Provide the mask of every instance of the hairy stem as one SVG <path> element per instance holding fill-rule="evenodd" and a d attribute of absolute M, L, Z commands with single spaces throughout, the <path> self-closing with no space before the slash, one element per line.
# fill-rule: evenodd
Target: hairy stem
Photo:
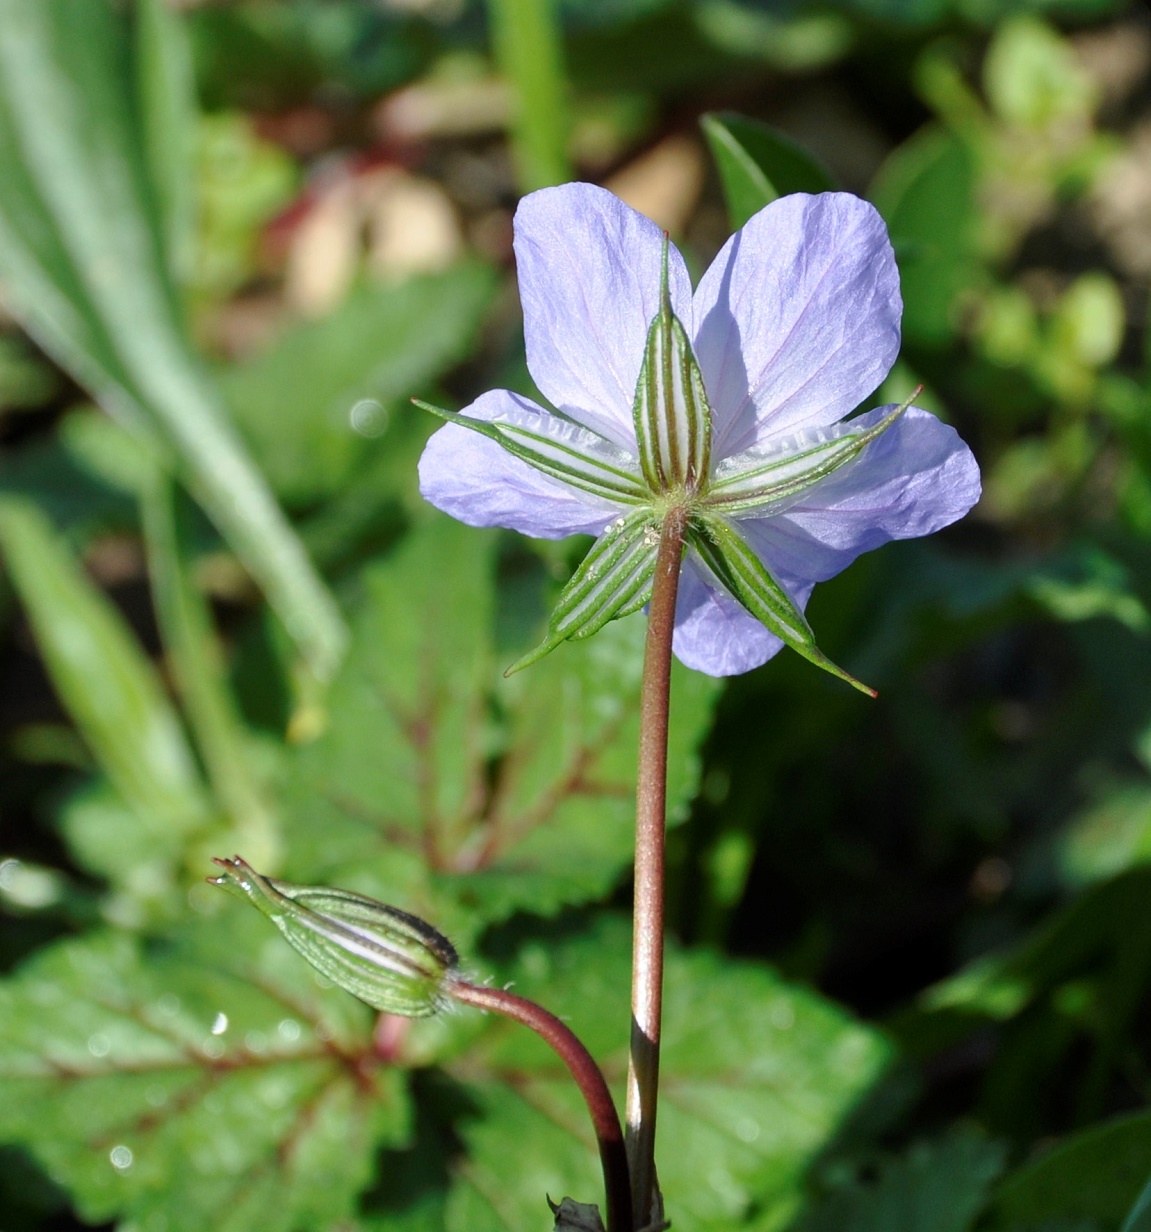
<path fill-rule="evenodd" d="M 599 1148 L 605 1187 L 607 1232 L 633 1232 L 633 1209 L 627 1155 L 618 1114 L 602 1072 L 581 1041 L 561 1020 L 535 1003 L 506 990 L 477 985 L 461 980 L 453 980 L 444 988 L 453 998 L 462 1003 L 510 1017 L 533 1030 L 554 1050 L 566 1067 L 583 1095 L 592 1120 Z"/>
<path fill-rule="evenodd" d="M 632 1198 L 637 1228 L 646 1228 L 653 1221 L 656 1184 L 654 1159 L 663 981 L 666 799 L 667 757 L 672 639 L 687 517 L 685 511 L 675 507 L 665 515 L 653 583 L 643 670 L 637 788 L 631 1048 L 627 1093 L 627 1144 L 632 1183 Z"/>

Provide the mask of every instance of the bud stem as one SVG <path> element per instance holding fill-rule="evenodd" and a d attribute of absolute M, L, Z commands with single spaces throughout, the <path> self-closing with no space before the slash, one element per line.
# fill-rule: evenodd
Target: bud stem
<path fill-rule="evenodd" d="M 637 1228 L 647 1228 L 652 1221 L 656 1185 L 654 1157 L 663 986 L 666 800 L 667 757 L 672 641 L 687 514 L 683 508 L 673 508 L 665 515 L 653 581 L 642 681 L 637 789 L 637 819 L 635 864 L 631 1049 L 627 1093 L 627 1146 L 632 1182 L 632 1200 Z"/>
<path fill-rule="evenodd" d="M 633 1232 L 633 1212 L 627 1155 L 619 1117 L 603 1074 L 581 1041 L 561 1020 L 535 1003 L 507 990 L 473 984 L 458 978 L 446 982 L 444 991 L 459 1002 L 509 1017 L 534 1031 L 556 1052 L 582 1093 L 591 1116 L 599 1148 L 605 1187 L 607 1232 Z"/>

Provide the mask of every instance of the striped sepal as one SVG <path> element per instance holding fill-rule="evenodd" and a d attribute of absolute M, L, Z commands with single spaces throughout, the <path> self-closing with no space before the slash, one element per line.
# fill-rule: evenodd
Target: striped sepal
<path fill-rule="evenodd" d="M 718 582 L 750 613 L 786 644 L 813 663 L 873 697 L 875 692 L 830 661 L 817 648 L 812 630 L 803 614 L 738 531 L 722 518 L 703 515 L 693 518 L 688 534 L 689 543 Z"/>
<path fill-rule="evenodd" d="M 851 430 L 851 424 L 839 425 L 788 438 L 773 446 L 750 450 L 726 459 L 720 464 L 705 499 L 710 510 L 729 515 L 753 511 L 763 516 L 805 492 L 855 458 L 872 442 L 896 422 L 910 404 L 910 399 L 868 429 Z"/>
<path fill-rule="evenodd" d="M 660 522 L 649 509 L 637 511 L 612 523 L 594 544 L 576 572 L 563 590 L 549 620 L 548 634 L 541 644 L 509 668 L 505 674 L 509 675 L 541 659 L 566 640 L 586 638 L 598 631 L 610 621 L 638 610 L 649 600 L 660 539 Z"/>
<path fill-rule="evenodd" d="M 695 492 L 706 482 L 710 463 L 711 413 L 699 368 L 683 325 L 672 313 L 668 291 L 667 244 L 665 239 L 661 285 L 661 307 L 650 326 L 633 406 L 641 471 L 654 492 L 669 492 L 683 488 Z"/>
<path fill-rule="evenodd" d="M 413 403 L 448 423 L 469 429 L 487 437 L 543 474 L 595 496 L 622 504 L 637 504 L 651 500 L 638 474 L 616 463 L 627 460 L 618 448 L 586 429 L 578 428 L 583 437 L 579 446 L 513 424 L 482 420 L 447 411 L 413 398 Z"/>

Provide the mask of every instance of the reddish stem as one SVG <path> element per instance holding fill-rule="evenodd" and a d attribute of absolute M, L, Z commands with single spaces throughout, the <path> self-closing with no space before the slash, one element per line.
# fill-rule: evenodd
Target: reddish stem
<path fill-rule="evenodd" d="M 653 582 L 642 681 L 637 788 L 631 1047 L 627 1094 L 627 1148 L 632 1181 L 632 1199 L 637 1229 L 649 1226 L 655 1214 L 656 1180 L 654 1158 L 663 985 L 666 798 L 667 758 L 672 640 L 687 513 L 676 507 L 665 515 Z"/>
<path fill-rule="evenodd" d="M 557 1017 L 533 1002 L 503 989 L 477 985 L 461 980 L 448 982 L 445 989 L 456 1001 L 512 1018 L 536 1032 L 560 1057 L 583 1095 L 592 1120 L 599 1148 L 605 1187 L 607 1232 L 633 1232 L 633 1210 L 627 1155 L 618 1114 L 602 1072 L 578 1037 Z"/>

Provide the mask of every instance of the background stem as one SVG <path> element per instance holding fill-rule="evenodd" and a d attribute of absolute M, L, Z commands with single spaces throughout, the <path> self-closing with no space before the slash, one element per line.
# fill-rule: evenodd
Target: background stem
<path fill-rule="evenodd" d="M 449 982 L 445 990 L 459 1002 L 507 1016 L 530 1028 L 548 1043 L 564 1063 L 584 1096 L 595 1129 L 604 1176 L 607 1232 L 632 1232 L 633 1210 L 627 1156 L 618 1114 L 602 1072 L 580 1040 L 561 1020 L 535 1003 L 506 990 L 473 984 L 460 980 Z"/>
<path fill-rule="evenodd" d="M 631 1046 L 627 1093 L 627 1147 L 632 1180 L 632 1196 L 637 1228 L 645 1228 L 652 1221 L 655 1190 L 654 1150 L 658 1086 L 663 973 L 667 751 L 672 641 L 686 518 L 683 509 L 673 509 L 665 516 L 654 577 L 643 669 L 637 785 L 637 819 L 635 869 Z"/>
<path fill-rule="evenodd" d="M 561 33 L 556 0 L 488 0 L 489 20 L 494 54 L 499 68 L 514 92 L 512 146 L 518 184 L 523 193 L 571 180 L 572 176 L 566 150 L 569 127 Z"/>

